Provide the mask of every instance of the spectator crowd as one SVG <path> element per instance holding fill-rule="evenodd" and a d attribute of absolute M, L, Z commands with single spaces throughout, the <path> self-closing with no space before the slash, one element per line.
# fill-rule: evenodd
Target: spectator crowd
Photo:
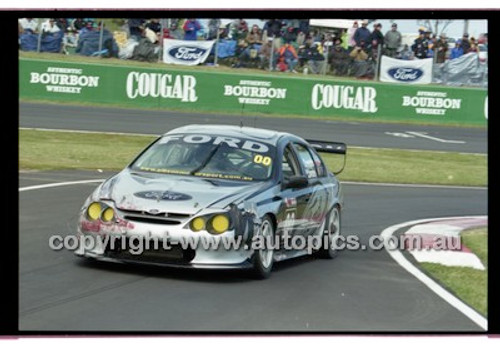
<path fill-rule="evenodd" d="M 449 50 L 448 40 L 444 34 L 438 36 L 425 28 L 420 28 L 418 34 L 412 45 L 403 45 L 403 36 L 398 30 L 397 23 L 392 23 L 391 28 L 384 33 L 381 23 L 367 20 L 354 21 L 352 27 L 347 29 L 335 29 L 328 33 L 322 33 L 310 25 L 309 20 L 301 19 L 264 19 L 262 28 L 255 24 L 250 27 L 245 19 L 236 19 L 222 26 L 220 19 L 209 19 L 203 24 L 196 18 L 178 19 L 146 19 L 136 18 L 124 19 L 120 30 L 111 33 L 102 23 L 93 18 L 52 18 L 42 22 L 38 19 L 30 18 L 23 18 L 18 21 L 20 50 L 73 53 L 89 56 L 115 57 L 145 61 L 157 61 L 161 58 L 163 38 L 185 40 L 218 40 L 219 50 L 218 63 L 237 67 L 248 67 L 279 71 L 311 73 L 315 74 L 324 73 L 370 79 L 374 76 L 378 59 L 382 55 L 405 60 L 435 58 L 435 62 L 442 63 L 447 59 L 455 59 L 467 53 L 479 51 L 477 40 L 467 34 L 455 42 L 455 47 Z M 216 51 L 212 50 L 212 62 Z"/>

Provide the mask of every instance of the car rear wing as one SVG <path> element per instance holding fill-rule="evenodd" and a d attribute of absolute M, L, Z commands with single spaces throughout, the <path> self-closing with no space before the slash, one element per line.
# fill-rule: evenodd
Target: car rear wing
<path fill-rule="evenodd" d="M 345 155 L 347 151 L 347 147 L 345 143 L 337 142 L 331 142 L 312 140 L 306 140 L 316 151 L 321 152 L 340 154 L 341 154 Z"/>
<path fill-rule="evenodd" d="M 321 152 L 337 154 L 343 155 L 343 163 L 342 167 L 338 170 L 333 172 L 335 175 L 340 174 L 344 169 L 346 164 L 347 144 L 340 142 L 332 142 L 312 140 L 306 140 L 317 152 Z"/>

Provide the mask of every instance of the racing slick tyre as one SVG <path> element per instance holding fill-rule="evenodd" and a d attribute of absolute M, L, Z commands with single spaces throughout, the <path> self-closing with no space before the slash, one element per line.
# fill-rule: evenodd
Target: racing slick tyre
<path fill-rule="evenodd" d="M 325 245 L 321 245 L 321 247 L 316 253 L 318 257 L 323 258 L 331 259 L 337 256 L 338 252 L 335 247 L 335 242 L 340 235 L 341 229 L 341 218 L 339 208 L 338 206 L 334 206 L 326 219 L 325 223 L 323 238 L 323 242 L 327 242 L 327 248 Z M 327 239 L 324 238 L 327 237 Z"/>
<path fill-rule="evenodd" d="M 274 225 L 269 215 L 265 215 L 262 219 L 260 230 L 258 235 L 261 235 L 266 246 L 264 249 L 255 251 L 252 257 L 252 277 L 259 279 L 265 279 L 270 276 L 273 265 L 274 252 L 272 247 L 269 249 L 267 243 L 272 243 L 274 236 Z"/>

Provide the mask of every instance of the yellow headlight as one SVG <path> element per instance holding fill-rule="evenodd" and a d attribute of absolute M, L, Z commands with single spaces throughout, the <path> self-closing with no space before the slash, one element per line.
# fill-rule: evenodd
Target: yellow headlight
<path fill-rule="evenodd" d="M 101 207 L 100 203 L 96 202 L 90 204 L 87 210 L 87 214 L 88 218 L 92 220 L 96 220 L 100 217 L 101 211 Z"/>
<path fill-rule="evenodd" d="M 114 210 L 110 207 L 109 207 L 102 213 L 101 218 L 104 222 L 110 222 L 114 217 Z"/>
<path fill-rule="evenodd" d="M 204 229 L 205 227 L 205 222 L 204 218 L 200 217 L 198 217 L 193 220 L 192 220 L 190 224 L 191 230 L 196 232 Z"/>
<path fill-rule="evenodd" d="M 225 215 L 223 214 L 219 214 L 212 217 L 211 222 L 210 220 L 211 227 L 216 234 L 220 234 L 228 230 L 229 226 L 229 218 Z"/>

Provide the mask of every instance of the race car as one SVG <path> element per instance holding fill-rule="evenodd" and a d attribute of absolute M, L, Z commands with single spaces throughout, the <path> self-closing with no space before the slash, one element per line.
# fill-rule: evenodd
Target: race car
<path fill-rule="evenodd" d="M 81 240 L 76 255 L 105 261 L 199 268 L 249 268 L 258 278 L 268 278 L 275 262 L 312 253 L 327 258 L 334 258 L 338 251 L 333 243 L 340 234 L 343 199 L 341 185 L 334 174 L 328 170 L 317 151 L 343 154 L 345 167 L 346 145 L 338 142 L 307 141 L 293 134 L 249 127 L 222 125 L 189 125 L 172 130 L 161 136 L 146 148 L 123 170 L 100 184 L 86 200 L 79 214 L 77 234 Z"/>

